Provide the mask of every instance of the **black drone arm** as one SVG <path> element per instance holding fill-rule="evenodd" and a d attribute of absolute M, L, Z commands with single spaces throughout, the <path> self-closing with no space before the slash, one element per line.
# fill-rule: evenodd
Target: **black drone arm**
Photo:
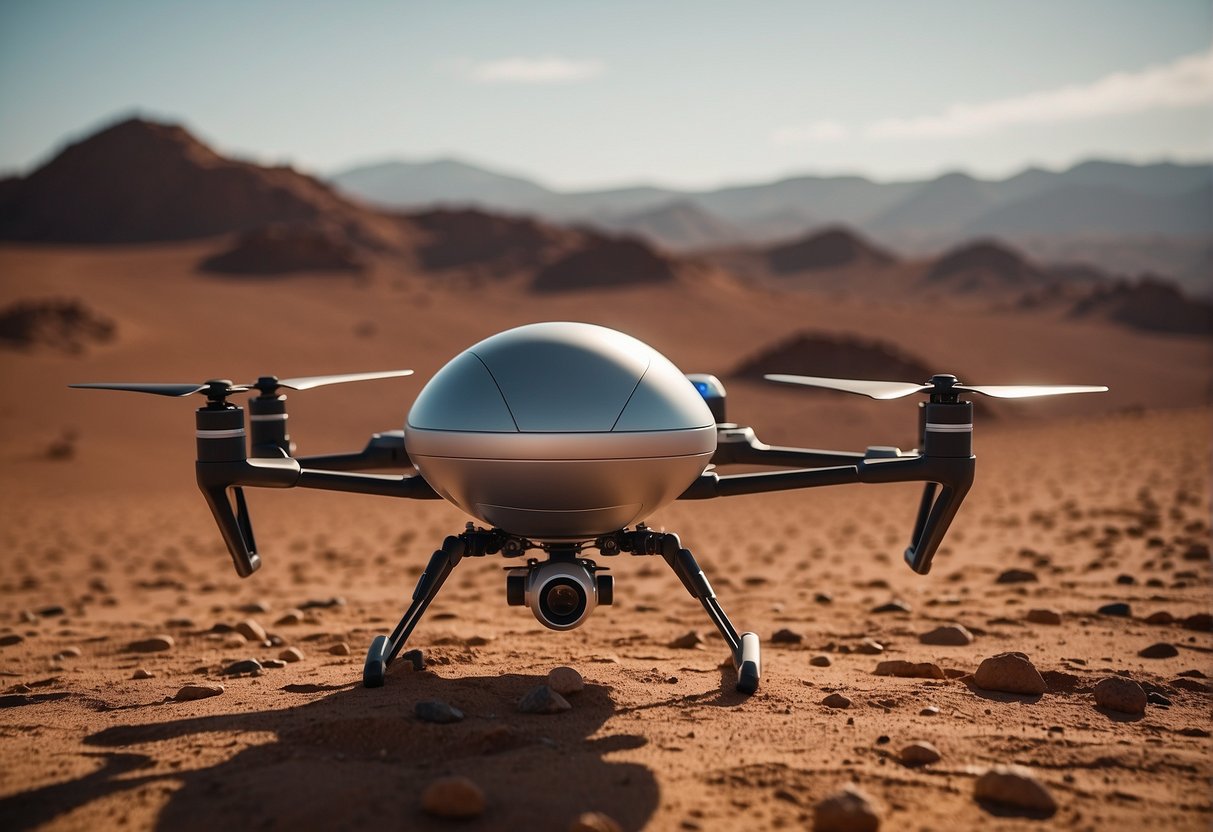
<path fill-rule="evenodd" d="M 380 469 L 391 469 L 412 468 L 412 463 L 406 451 L 403 430 L 374 433 L 367 445 L 362 451 L 354 453 L 298 457 L 301 467 L 331 471 L 362 471 Z"/>
<path fill-rule="evenodd" d="M 976 460 L 972 453 L 972 405 L 968 402 L 933 402 L 923 404 L 920 413 L 922 451 L 908 455 L 894 448 L 873 447 L 866 454 L 789 448 L 774 448 L 759 441 L 751 428 L 723 426 L 713 463 L 795 466 L 792 470 L 726 475 L 707 470 L 681 495 L 680 499 L 702 499 L 855 483 L 924 482 L 924 489 L 909 547 L 904 554 L 906 562 L 916 573 L 927 574 L 932 560 L 973 481 Z"/>

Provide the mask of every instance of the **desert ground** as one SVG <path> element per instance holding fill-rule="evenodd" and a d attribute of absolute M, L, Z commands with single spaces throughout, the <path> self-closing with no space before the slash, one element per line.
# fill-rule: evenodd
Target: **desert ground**
<path fill-rule="evenodd" d="M 706 272 L 702 281 L 538 295 L 509 280 L 434 280 L 378 259 L 366 273 L 280 278 L 220 277 L 195 270 L 215 241 L 104 247 L 0 246 L 0 305 L 31 296 L 78 298 L 116 324 L 116 338 L 75 352 L 42 345 L 0 354 L 5 390 L 0 402 L 0 552 L 0 827 L 7 829 L 537 829 L 715 830 L 811 828 L 818 802 L 850 783 L 867 795 L 882 829 L 1207 829 L 1213 820 L 1210 595 L 1210 340 L 1137 331 L 1102 320 L 1070 320 L 1050 309 L 1022 310 L 845 293 L 759 289 Z M 414 634 L 425 669 L 396 664 L 379 690 L 359 684 L 369 641 L 394 626 L 431 551 L 469 519 L 448 504 L 306 492 L 249 492 L 264 568 L 239 580 L 193 481 L 193 402 L 66 388 L 71 381 L 241 379 L 413 367 L 416 377 L 291 394 L 291 432 L 302 454 L 359 450 L 372 432 L 398 428 L 423 381 L 463 348 L 503 328 L 536 320 L 584 320 L 613 326 L 652 344 L 686 372 L 717 372 L 729 387 L 730 416 L 772 443 L 843 449 L 915 444 L 914 404 L 811 393 L 729 377 L 741 360 L 801 331 L 882 338 L 974 383 L 1107 383 L 1109 394 L 978 407 L 977 481 L 928 577 L 916 576 L 900 562 L 919 495 L 915 486 L 856 486 L 670 505 L 649 520 L 694 550 L 734 623 L 763 637 L 763 680 L 755 696 L 736 694 L 726 649 L 700 608 L 660 559 L 615 558 L 616 600 L 571 633 L 547 632 L 525 609 L 506 607 L 502 561 L 465 559 Z M 977 798 L 978 778 L 998 765 L 1021 765 L 1053 797 L 1054 811 Z M 973 675 L 984 659 L 1013 650 L 1026 655 L 1048 688 L 1032 696 L 983 689 Z M 467 777 L 485 798 L 482 811 L 463 823 L 434 816 L 421 805 L 426 787 L 446 776 Z M 520 714 L 517 701 L 560 665 L 577 669 L 585 683 L 560 714 Z M 1127 676 L 1151 695 L 1142 714 L 1097 705 L 1097 682 Z M 462 721 L 435 725 L 414 715 L 424 700 L 440 700 L 464 712 Z M 934 664 L 941 679 L 876 675 L 888 660 Z M 960 623 L 973 639 L 955 646 L 922 643 L 924 632 Z M 177 693 L 188 684 L 223 685 L 219 696 L 181 701 Z M 940 759 L 910 765 L 904 748 L 930 742 Z M 264 664 L 252 674 L 228 671 L 249 658 Z"/>

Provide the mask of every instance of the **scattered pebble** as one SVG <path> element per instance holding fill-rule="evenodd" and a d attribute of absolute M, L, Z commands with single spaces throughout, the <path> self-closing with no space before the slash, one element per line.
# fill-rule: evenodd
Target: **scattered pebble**
<path fill-rule="evenodd" d="M 704 644 L 704 640 L 702 635 L 699 631 L 693 630 L 669 642 L 668 646 L 672 648 L 683 649 L 692 649 L 700 646 Z"/>
<path fill-rule="evenodd" d="M 833 596 L 827 592 L 817 592 L 814 596 L 815 603 L 822 604 L 829 604 L 833 602 Z"/>
<path fill-rule="evenodd" d="M 1157 659 L 1174 657 L 1178 655 L 1179 651 L 1173 644 L 1165 642 L 1160 642 L 1151 645 L 1139 651 L 1138 655 L 1145 658 Z"/>
<path fill-rule="evenodd" d="M 1159 611 L 1151 614 L 1145 620 L 1146 624 L 1159 625 L 1169 625 L 1175 622 L 1175 618 L 1171 613 L 1166 611 Z"/>
<path fill-rule="evenodd" d="M 813 655 L 809 662 L 811 666 L 820 667 L 827 667 L 831 666 L 831 660 L 829 656 L 824 654 Z"/>
<path fill-rule="evenodd" d="M 267 634 L 263 627 L 253 619 L 246 619 L 239 622 L 235 625 L 235 631 L 242 635 L 246 640 L 259 643 L 264 643 L 268 638 Z"/>
<path fill-rule="evenodd" d="M 1136 578 L 1129 574 L 1119 574 L 1116 579 L 1116 583 L 1119 585 L 1134 585 L 1136 582 Z"/>
<path fill-rule="evenodd" d="M 66 609 L 60 605 L 48 605 L 37 608 L 33 611 L 38 615 L 44 617 L 57 617 L 66 615 Z"/>
<path fill-rule="evenodd" d="M 1152 691 L 1147 694 L 1147 703 L 1163 707 L 1169 707 L 1172 705 L 1172 701 L 1167 697 L 1156 691 Z"/>
<path fill-rule="evenodd" d="M 182 686 L 175 695 L 174 699 L 178 701 L 188 701 L 212 697 L 224 693 L 225 689 L 223 685 L 210 683 L 193 683 Z"/>
<path fill-rule="evenodd" d="M 174 647 L 174 639 L 168 635 L 157 635 L 145 639 L 132 642 L 127 646 L 128 651 L 134 652 L 145 653 L 158 652 L 170 650 Z"/>
<path fill-rule="evenodd" d="M 772 635 L 770 640 L 772 643 L 795 644 L 800 644 L 804 638 L 803 634 L 787 628 L 784 628 L 777 631 Z"/>
<path fill-rule="evenodd" d="M 841 694 L 836 692 L 829 694 L 820 703 L 830 708 L 841 709 L 849 708 L 852 704 L 852 700 Z"/>
<path fill-rule="evenodd" d="M 77 658 L 83 655 L 81 648 L 74 646 L 70 646 L 55 654 L 55 659 L 72 658 Z"/>
<path fill-rule="evenodd" d="M 918 741 L 907 745 L 900 750 L 899 757 L 902 763 L 908 766 L 918 766 L 930 764 L 939 761 L 942 756 L 938 749 L 931 743 L 926 741 Z"/>
<path fill-rule="evenodd" d="M 1126 714 L 1140 714 L 1144 712 L 1147 702 L 1147 695 L 1141 685 L 1130 679 L 1118 676 L 1113 676 L 1099 680 L 1094 689 L 1094 698 L 1098 706 Z"/>
<path fill-rule="evenodd" d="M 996 583 L 1001 584 L 1011 584 L 1018 583 L 1037 582 L 1038 578 L 1035 572 L 1029 570 L 1018 568 L 1012 568 L 1004 571 L 997 577 Z"/>
<path fill-rule="evenodd" d="M 877 655 L 884 652 L 884 646 L 880 643 L 870 638 L 865 638 L 856 647 L 854 652 L 867 655 Z"/>
<path fill-rule="evenodd" d="M 879 663 L 874 671 L 875 675 L 911 678 L 945 679 L 947 674 L 936 664 L 929 662 L 912 662 L 904 660 L 887 660 Z"/>
<path fill-rule="evenodd" d="M 1026 620 L 1032 623 L 1051 625 L 1062 625 L 1062 617 L 1060 612 L 1054 609 L 1048 608 L 1035 608 L 1029 610 L 1026 616 Z"/>
<path fill-rule="evenodd" d="M 291 663 L 303 660 L 304 656 L 303 652 L 298 647 L 288 647 L 279 653 L 278 658 L 284 662 Z"/>
<path fill-rule="evenodd" d="M 238 611 L 246 613 L 259 614 L 263 614 L 269 611 L 269 605 L 262 601 L 256 601 L 244 604 L 237 607 Z"/>
<path fill-rule="evenodd" d="M 921 716 L 936 716 L 940 714 L 940 709 L 936 706 L 927 706 L 919 711 Z"/>
<path fill-rule="evenodd" d="M 974 639 L 973 635 L 965 626 L 958 624 L 949 624 L 940 626 L 920 635 L 919 640 L 922 644 L 949 646 L 964 646 L 972 643 Z"/>
<path fill-rule="evenodd" d="M 222 673 L 226 675 L 253 674 L 259 673 L 264 668 L 258 660 L 252 658 L 233 662 L 223 669 Z"/>
<path fill-rule="evenodd" d="M 887 613 L 907 613 L 911 612 L 911 608 L 909 604 L 899 599 L 894 600 L 870 609 L 872 613 L 880 614 Z"/>
<path fill-rule="evenodd" d="M 823 799 L 815 805 L 813 826 L 814 832 L 875 832 L 879 829 L 881 818 L 871 799 L 867 795 L 852 784 L 848 784 L 838 791 Z"/>
<path fill-rule="evenodd" d="M 1183 627 L 1187 629 L 1207 632 L 1213 629 L 1213 614 L 1207 613 L 1197 613 L 1186 617 L 1182 621 Z"/>
<path fill-rule="evenodd" d="M 478 817 L 485 811 L 486 799 L 483 790 L 468 778 L 459 776 L 439 778 L 428 784 L 422 793 L 422 808 L 426 813 L 438 817 L 453 819 L 470 819 Z"/>
<path fill-rule="evenodd" d="M 299 605 L 299 610 L 319 609 L 345 606 L 346 602 L 344 598 L 340 597 L 334 597 L 326 599 L 311 599 L 304 602 Z"/>
<path fill-rule="evenodd" d="M 612 818 L 600 812 L 585 812 L 578 816 L 569 827 L 569 832 L 622 832 L 622 828 L 619 823 Z"/>
<path fill-rule="evenodd" d="M 984 659 L 979 666 L 975 674 L 975 682 L 978 687 L 988 690 L 1030 695 L 1043 694 L 1046 690 L 1046 685 L 1040 674 L 1024 653 L 1007 652 Z"/>
<path fill-rule="evenodd" d="M 340 642 L 333 645 L 328 650 L 329 654 L 337 656 L 349 656 L 351 653 L 351 649 L 349 644 L 345 642 Z"/>
<path fill-rule="evenodd" d="M 288 609 L 274 622 L 275 626 L 295 626 L 301 624 L 305 618 L 301 610 L 295 609 Z"/>
<path fill-rule="evenodd" d="M 573 667 L 561 666 L 552 669 L 547 676 L 547 686 L 556 693 L 562 696 L 567 696 L 581 692 L 584 688 L 584 680 L 580 673 Z"/>
<path fill-rule="evenodd" d="M 11 646 L 22 643 L 25 639 L 22 635 L 13 633 L 9 634 L 0 635 L 0 646 Z"/>
<path fill-rule="evenodd" d="M 1124 602 L 1115 602 L 1100 606 L 1097 612 L 1102 615 L 1122 617 L 1126 617 L 1131 616 L 1131 608 L 1129 604 Z"/>
<path fill-rule="evenodd" d="M 1004 766 L 998 765 L 988 770 L 976 779 L 974 795 L 976 799 L 1041 813 L 1051 817 L 1058 808 L 1055 800 L 1045 785 L 1040 782 L 1029 770 L 1019 766 Z"/>
<path fill-rule="evenodd" d="M 519 712 L 538 714 L 554 714 L 569 710 L 571 706 L 566 699 L 547 685 L 541 685 L 532 689 L 521 698 L 517 705 Z"/>
<path fill-rule="evenodd" d="M 155 674 L 142 667 L 136 669 L 132 675 L 132 680 L 143 680 L 153 678 Z"/>
<path fill-rule="evenodd" d="M 400 655 L 400 660 L 409 663 L 412 670 L 418 672 L 424 669 L 424 657 L 423 652 L 419 649 L 411 649 Z"/>
<path fill-rule="evenodd" d="M 439 724 L 448 724 L 464 720 L 464 712 L 440 700 L 425 700 L 417 703 L 414 708 L 415 715 L 422 721 Z"/>
<path fill-rule="evenodd" d="M 281 669 L 286 667 L 287 662 L 280 659 L 265 659 L 261 661 L 262 667 L 268 669 Z"/>

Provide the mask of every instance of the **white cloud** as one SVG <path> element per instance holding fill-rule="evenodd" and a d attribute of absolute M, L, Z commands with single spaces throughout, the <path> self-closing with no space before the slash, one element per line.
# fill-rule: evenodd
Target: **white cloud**
<path fill-rule="evenodd" d="M 868 125 L 862 133 L 869 138 L 933 138 L 963 136 L 989 132 L 1008 126 L 1052 123 L 1190 107 L 1213 103 L 1213 50 L 1213 46 L 1207 51 L 1179 58 L 1170 63 L 1133 72 L 1117 72 L 1086 84 L 1079 84 L 976 104 L 955 104 L 939 115 L 884 119 Z"/>
<path fill-rule="evenodd" d="M 474 82 L 489 84 L 557 84 L 583 81 L 602 75 L 605 70 L 604 64 L 596 60 L 574 60 L 557 57 L 510 57 L 496 60 L 466 63 L 462 67 L 463 74 Z"/>
<path fill-rule="evenodd" d="M 820 120 L 809 124 L 790 126 L 778 129 L 772 134 L 772 142 L 778 145 L 790 145 L 814 142 L 835 142 L 844 140 L 849 137 L 850 132 L 846 126 L 836 121 L 828 120 Z"/>

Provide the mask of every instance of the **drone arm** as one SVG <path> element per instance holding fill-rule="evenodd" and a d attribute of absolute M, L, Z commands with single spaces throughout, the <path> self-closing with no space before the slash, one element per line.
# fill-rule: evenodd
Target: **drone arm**
<path fill-rule="evenodd" d="M 305 468 L 301 471 L 297 486 L 305 488 L 413 499 L 440 499 L 440 496 L 421 475 L 402 476 L 350 473 L 327 470 Z"/>
<path fill-rule="evenodd" d="M 737 464 L 807 467 L 845 463 L 853 463 L 864 458 L 863 453 L 806 449 L 772 446 L 760 441 L 751 427 L 728 427 L 718 431 L 717 448 L 711 462 L 718 465 Z"/>
<path fill-rule="evenodd" d="M 361 452 L 346 454 L 338 454 L 303 457 L 297 459 L 304 468 L 332 471 L 354 471 L 380 469 L 395 469 L 412 467 L 412 463 L 407 453 L 404 440 L 404 432 L 398 430 L 373 434 L 367 445 Z"/>
<path fill-rule="evenodd" d="M 679 499 L 701 499 L 854 483 L 924 482 L 925 486 L 910 544 L 905 553 L 906 562 L 916 572 L 924 574 L 929 571 L 932 559 L 973 481 L 975 457 L 917 456 L 879 459 L 861 459 L 855 465 L 721 476 L 713 472 L 704 472 Z"/>

